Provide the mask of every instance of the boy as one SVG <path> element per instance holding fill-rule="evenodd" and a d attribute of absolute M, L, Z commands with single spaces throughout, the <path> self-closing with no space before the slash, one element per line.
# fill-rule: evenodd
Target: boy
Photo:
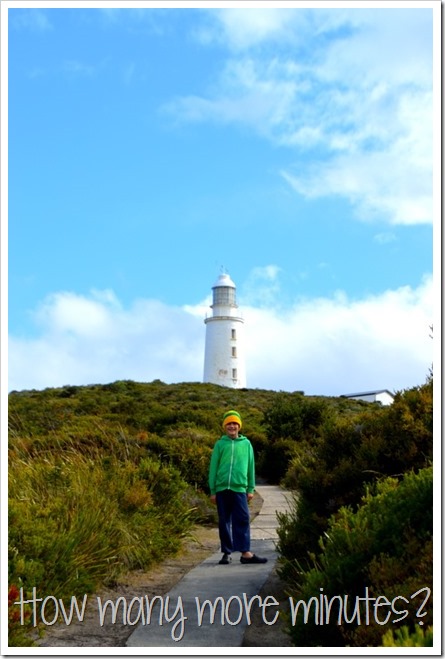
<path fill-rule="evenodd" d="M 234 410 L 230 410 L 223 415 L 223 426 L 224 434 L 215 444 L 210 461 L 209 478 L 210 495 L 211 501 L 217 505 L 219 521 L 219 533 L 223 555 L 218 564 L 229 564 L 231 560 L 231 553 L 236 550 L 241 552 L 240 562 L 244 564 L 266 563 L 268 559 L 259 557 L 250 551 L 250 516 L 247 502 L 252 499 L 255 488 L 255 466 L 253 448 L 249 439 L 240 433 L 242 425 L 240 414 Z"/>

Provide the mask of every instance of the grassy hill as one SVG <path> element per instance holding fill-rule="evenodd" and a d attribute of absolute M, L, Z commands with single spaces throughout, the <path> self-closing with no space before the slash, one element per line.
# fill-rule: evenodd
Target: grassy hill
<path fill-rule="evenodd" d="M 242 413 L 244 428 L 249 435 L 263 432 L 262 424 L 264 413 L 272 404 L 277 394 L 290 400 L 295 397 L 302 398 L 302 392 L 288 393 L 257 389 L 230 389 L 212 384 L 192 383 L 167 384 L 157 380 L 150 383 L 139 383 L 132 381 L 118 381 L 110 384 L 83 386 L 67 386 L 36 391 L 11 392 L 9 399 L 9 413 L 11 434 L 31 434 L 35 437 L 69 429 L 81 435 L 86 421 L 97 425 L 98 418 L 104 426 L 117 425 L 131 434 L 142 431 L 163 435 L 174 427 L 196 427 L 220 435 L 222 413 L 231 408 L 239 409 Z M 365 404 L 361 402 L 342 398 L 314 397 L 304 398 L 322 400 L 346 414 L 361 411 Z"/>
<path fill-rule="evenodd" d="M 9 553 L 10 622 L 15 644 L 27 644 L 13 600 L 21 587 L 28 596 L 35 587 L 40 594 L 64 598 L 91 592 L 104 584 L 111 583 L 124 571 L 148 567 L 180 549 L 181 541 L 195 523 L 216 524 L 215 509 L 208 504 L 207 477 L 211 448 L 221 433 L 221 417 L 227 409 L 236 408 L 243 417 L 243 432 L 252 440 L 257 460 L 257 473 L 272 482 L 281 482 L 298 491 L 304 506 L 298 510 L 297 519 L 282 520 L 281 554 L 287 562 L 304 561 L 308 551 L 317 553 L 318 537 L 326 531 L 329 517 L 345 505 L 358 506 L 367 486 L 385 476 L 421 469 L 432 460 L 432 383 L 398 394 L 391 410 L 360 401 L 257 389 L 234 390 L 209 384 L 120 381 L 105 385 L 73 386 L 10 393 L 9 398 Z"/>

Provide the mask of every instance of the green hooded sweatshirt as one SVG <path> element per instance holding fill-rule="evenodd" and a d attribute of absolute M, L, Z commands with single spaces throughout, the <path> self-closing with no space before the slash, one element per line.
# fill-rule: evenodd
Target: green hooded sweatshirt
<path fill-rule="evenodd" d="M 209 475 L 209 482 L 210 494 L 213 495 L 220 491 L 228 489 L 238 492 L 254 493 L 255 488 L 255 466 L 253 448 L 249 439 L 241 434 L 237 439 L 232 439 L 224 435 L 215 443 L 210 462 Z"/>

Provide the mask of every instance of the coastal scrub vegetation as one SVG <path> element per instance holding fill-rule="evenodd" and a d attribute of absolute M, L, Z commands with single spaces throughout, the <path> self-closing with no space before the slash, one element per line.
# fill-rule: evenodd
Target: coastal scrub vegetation
<path fill-rule="evenodd" d="M 390 626 L 399 640 L 419 642 L 418 624 L 428 626 L 427 645 L 432 633 L 433 543 L 433 382 L 431 377 L 425 384 L 396 394 L 394 403 L 387 407 L 370 405 L 359 414 L 327 415 L 296 443 L 282 482 L 295 493 L 293 507 L 288 514 L 280 515 L 279 538 L 280 572 L 293 599 L 314 605 L 306 620 L 301 616 L 293 621 L 289 629 L 293 643 L 302 646 L 382 646 L 382 636 Z M 320 623 L 321 603 L 335 603 L 330 624 Z M 284 429 L 274 423 L 275 437 L 268 436 L 270 441 L 287 441 L 289 418 Z M 337 603 L 349 601 L 351 610 L 339 620 Z M 361 606 L 361 624 L 352 613 L 356 602 Z M 295 410 L 297 426 L 302 414 Z M 364 623 L 366 605 L 371 612 Z M 368 605 L 364 599 L 366 592 L 370 597 Z M 315 602 L 317 598 L 320 605 L 318 611 Z"/>
<path fill-rule="evenodd" d="M 320 594 L 320 587 L 327 594 L 357 596 L 366 585 L 371 593 L 393 598 L 395 594 L 408 598 L 421 588 L 432 587 L 432 377 L 426 384 L 397 394 L 391 407 L 338 397 L 305 396 L 303 392 L 280 392 L 256 389 L 233 390 L 209 384 L 119 381 L 114 383 L 13 392 L 9 396 L 9 645 L 31 645 L 29 611 L 25 612 L 29 626 L 20 624 L 16 599 L 21 588 L 27 597 L 33 590 L 66 600 L 114 583 L 125 572 L 149 567 L 180 550 L 182 539 L 193 532 L 194 524 L 216 525 L 216 511 L 208 502 L 207 474 L 212 446 L 221 433 L 221 418 L 228 408 L 240 409 L 244 431 L 253 443 L 259 476 L 271 483 L 281 483 L 294 492 L 294 503 L 289 514 L 280 516 L 279 539 L 280 571 L 292 598 L 306 600 Z M 288 627 L 294 645 L 382 645 L 386 628 L 378 626 L 300 624 Z M 420 643 L 415 626 L 415 602 L 410 600 L 410 614 L 384 643 Z M 432 620 L 431 596 L 424 619 L 430 641 Z"/>

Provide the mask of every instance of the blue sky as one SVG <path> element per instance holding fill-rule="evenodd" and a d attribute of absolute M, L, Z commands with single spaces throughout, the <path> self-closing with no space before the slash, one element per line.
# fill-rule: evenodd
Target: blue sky
<path fill-rule="evenodd" d="M 1 19 L 8 13 L 8 352 L 9 390 L 122 380 L 202 381 L 206 313 L 210 313 L 210 291 L 223 265 L 235 282 L 248 337 L 247 386 L 327 395 L 379 389 L 398 390 L 423 383 L 434 356 L 429 326 L 433 324 L 433 217 L 440 205 L 433 198 L 434 144 L 433 27 L 440 19 L 440 2 L 423 2 L 415 9 L 400 1 L 393 10 L 381 2 L 307 9 L 297 4 L 225 3 L 223 9 L 206 2 L 159 9 L 142 2 L 123 9 L 66 6 L 62 3 L 21 3 L 21 9 L 5 2 Z"/>

